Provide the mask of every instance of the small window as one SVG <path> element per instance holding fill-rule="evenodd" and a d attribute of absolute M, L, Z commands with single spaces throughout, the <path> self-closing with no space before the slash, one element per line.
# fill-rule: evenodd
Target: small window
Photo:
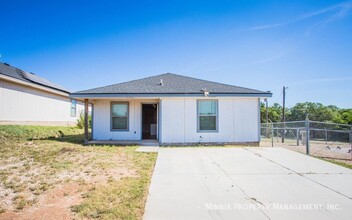
<path fill-rule="evenodd" d="M 124 130 L 124 131 L 128 130 L 128 126 L 129 122 L 128 118 L 129 112 L 129 107 L 128 103 L 118 103 L 114 102 L 116 103 L 111 103 L 111 130 Z"/>
<path fill-rule="evenodd" d="M 76 117 L 76 109 L 77 101 L 73 99 L 71 99 L 71 104 L 70 113 L 71 117 Z"/>
<path fill-rule="evenodd" d="M 198 100 L 198 131 L 217 131 L 217 126 L 218 108 L 218 104 L 217 100 Z"/>

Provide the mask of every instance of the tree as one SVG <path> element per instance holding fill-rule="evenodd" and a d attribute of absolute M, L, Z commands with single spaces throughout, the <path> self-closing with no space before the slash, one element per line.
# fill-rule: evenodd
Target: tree
<path fill-rule="evenodd" d="M 298 103 L 291 108 L 286 108 L 286 121 L 301 121 L 305 120 L 306 116 L 308 115 L 310 120 L 324 122 L 331 122 L 343 124 L 352 124 L 352 109 L 341 109 L 336 106 L 332 105 L 325 106 L 320 103 L 307 102 L 303 103 Z M 280 122 L 282 117 L 282 106 L 275 102 L 272 106 L 268 107 L 268 112 L 269 122 Z M 264 123 L 266 122 L 266 111 L 265 106 L 262 102 L 260 111 L 261 113 L 261 122 Z"/>
<path fill-rule="evenodd" d="M 338 123 L 336 118 L 334 121 L 335 122 L 336 120 L 336 123 L 348 124 L 352 125 L 352 109 L 339 109 L 338 111 L 341 116 L 338 121 Z"/>
<path fill-rule="evenodd" d="M 277 122 L 281 121 L 281 118 L 282 106 L 277 103 L 274 103 L 274 105 L 270 107 L 268 107 L 268 116 L 269 122 Z M 262 103 L 261 102 L 261 107 L 260 111 L 261 115 L 261 122 L 264 123 L 266 122 L 266 109 L 264 104 Z"/>
<path fill-rule="evenodd" d="M 304 103 L 297 103 L 294 107 L 290 108 L 287 118 L 288 121 L 298 121 L 305 120 L 305 119 L 308 114 L 309 119 L 315 121 L 332 121 L 336 111 L 335 108 L 337 108 L 336 106 L 330 107 L 324 106 L 323 104 L 319 103 L 306 102 Z"/>

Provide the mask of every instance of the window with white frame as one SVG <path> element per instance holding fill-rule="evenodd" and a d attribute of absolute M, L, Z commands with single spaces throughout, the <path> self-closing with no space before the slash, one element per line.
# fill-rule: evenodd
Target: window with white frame
<path fill-rule="evenodd" d="M 217 131 L 218 109 L 218 101 L 216 100 L 198 100 L 197 104 L 198 122 L 198 131 L 203 132 L 210 131 L 215 132 L 213 131 Z"/>
<path fill-rule="evenodd" d="M 129 125 L 129 106 L 128 102 L 112 102 L 111 105 L 111 130 L 122 131 L 127 131 L 129 128 L 128 123 Z"/>
<path fill-rule="evenodd" d="M 71 99 L 71 104 L 70 113 L 71 117 L 76 117 L 77 107 L 77 101 L 73 99 Z"/>

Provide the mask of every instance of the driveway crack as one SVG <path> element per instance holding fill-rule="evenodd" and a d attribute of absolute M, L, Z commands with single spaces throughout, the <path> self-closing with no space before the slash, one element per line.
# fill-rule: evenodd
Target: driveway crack
<path fill-rule="evenodd" d="M 221 165 L 214 160 L 208 152 L 209 151 L 204 151 L 210 159 L 225 175 L 233 184 L 234 186 L 240 190 L 240 191 L 245 197 L 248 200 L 257 207 L 260 212 L 268 219 L 271 220 L 271 218 L 261 209 L 261 205 L 259 204 L 263 204 L 256 199 L 251 197 L 246 193 L 244 189 L 239 186 L 230 176 L 221 166 Z"/>

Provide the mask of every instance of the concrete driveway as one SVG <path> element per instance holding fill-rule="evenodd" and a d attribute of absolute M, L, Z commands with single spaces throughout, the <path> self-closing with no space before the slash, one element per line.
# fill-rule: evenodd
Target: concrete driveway
<path fill-rule="evenodd" d="M 278 219 L 352 219 L 352 170 L 282 148 L 264 148 L 250 147 L 248 148 L 160 148 L 149 192 L 144 216 L 144 220 L 171 219 Z"/>

